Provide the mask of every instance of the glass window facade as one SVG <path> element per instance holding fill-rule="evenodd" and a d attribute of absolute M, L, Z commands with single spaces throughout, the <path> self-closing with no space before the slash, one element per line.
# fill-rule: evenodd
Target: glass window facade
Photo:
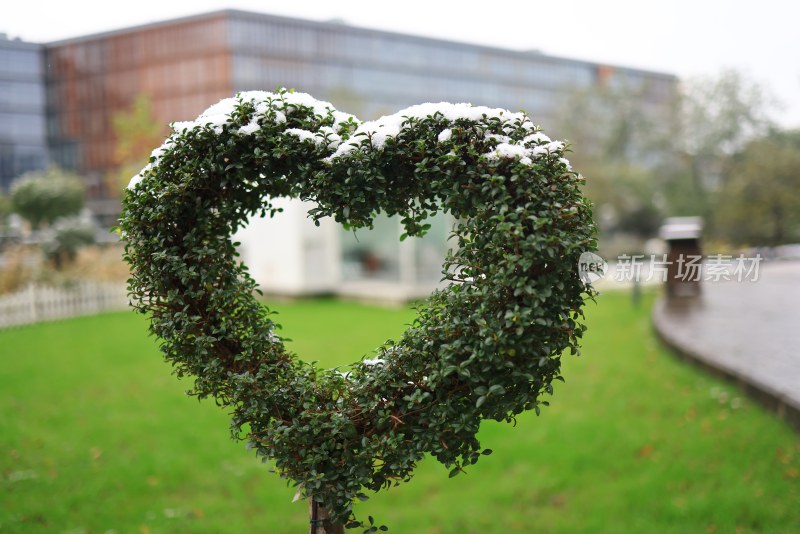
<path fill-rule="evenodd" d="M 399 239 L 403 229 L 398 217 L 376 216 L 373 230 L 358 229 L 354 232 L 342 229 L 341 241 L 342 245 L 342 276 L 344 281 L 357 281 L 366 280 L 392 282 L 401 282 L 411 284 L 435 285 L 442 279 L 442 263 L 448 249 L 454 246 L 448 239 L 452 230 L 452 217 L 442 212 L 425 221 L 432 226 L 425 236 L 407 239 L 401 243 Z"/>
<path fill-rule="evenodd" d="M 7 191 L 13 180 L 26 172 L 45 168 L 48 160 L 46 142 L 45 102 L 45 88 L 43 68 L 43 46 L 0 38 L 0 190 Z"/>
<path fill-rule="evenodd" d="M 546 122 L 560 103 L 566 91 L 598 84 L 597 65 L 586 62 L 556 58 L 533 52 L 519 52 L 374 31 L 338 24 L 309 22 L 283 18 L 234 12 L 228 22 L 228 40 L 232 56 L 232 77 L 235 90 L 273 90 L 281 86 L 297 89 L 331 101 L 338 107 L 365 119 L 372 119 L 417 103 L 431 101 L 471 102 L 477 104 L 527 111 L 538 122 Z M 675 85 L 675 78 L 623 68 L 620 77 L 640 84 L 653 78 L 659 80 L 654 86 Z M 650 92 L 655 99 L 658 90 Z"/>
<path fill-rule="evenodd" d="M 399 220 L 395 217 L 377 216 L 374 221 L 374 226 L 373 230 L 359 229 L 354 232 L 342 229 L 342 276 L 344 281 L 361 280 L 365 279 L 396 282 L 400 282 L 400 249 L 398 245 L 401 232 Z"/>
<path fill-rule="evenodd" d="M 204 16 L 52 44 L 47 47 L 47 130 L 54 160 L 62 166 L 75 169 L 87 177 L 87 183 L 95 184 L 89 190 L 90 198 L 101 199 L 116 194 L 107 190 L 103 177 L 114 170 L 118 163 L 114 158 L 115 136 L 113 128 L 114 115 L 128 112 L 137 96 L 143 93 L 149 97 L 154 119 L 163 126 L 166 135 L 169 122 L 192 119 L 210 105 L 232 94 L 229 56 L 226 44 L 226 21 L 224 15 L 218 15 Z"/>
<path fill-rule="evenodd" d="M 103 175 L 113 169 L 114 134 L 111 122 L 114 115 L 128 110 L 138 94 L 149 95 L 156 119 L 166 126 L 170 121 L 192 119 L 209 105 L 240 90 L 273 90 L 282 86 L 308 92 L 362 118 L 371 119 L 421 102 L 440 101 L 465 102 L 527 111 L 536 122 L 545 124 L 567 88 L 598 84 L 598 65 L 550 57 L 539 53 L 519 52 L 369 30 L 340 24 L 314 22 L 235 11 L 226 11 L 61 42 L 46 46 L 46 92 L 30 89 L 22 79 L 1 79 L 0 90 L 37 107 L 46 98 L 48 111 L 46 127 L 22 124 L 5 117 L 9 131 L 48 136 L 56 162 L 87 174 Z M 41 63 L 9 54 L 1 65 L 16 76 L 41 74 Z M 614 72 L 649 82 L 653 77 L 627 68 Z M 647 94 L 657 99 L 665 86 L 659 80 Z M 675 81 L 666 76 L 668 86 Z M 103 196 L 103 190 L 91 194 Z"/>

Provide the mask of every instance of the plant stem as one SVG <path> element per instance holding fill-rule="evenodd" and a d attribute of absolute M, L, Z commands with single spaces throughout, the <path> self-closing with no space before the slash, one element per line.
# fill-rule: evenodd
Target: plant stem
<path fill-rule="evenodd" d="M 310 526 L 310 534 L 344 534 L 344 529 L 343 525 L 337 525 L 329 523 L 329 518 L 330 514 L 327 508 L 314 501 L 313 496 L 309 498 Z"/>

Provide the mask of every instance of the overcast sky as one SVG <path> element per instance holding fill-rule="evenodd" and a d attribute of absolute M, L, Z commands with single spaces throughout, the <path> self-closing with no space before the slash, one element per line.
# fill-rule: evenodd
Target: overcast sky
<path fill-rule="evenodd" d="M 34 42 L 47 42 L 219 9 L 232 8 L 317 20 L 339 19 L 351 25 L 521 50 L 537 49 L 548 54 L 667 72 L 686 78 L 713 75 L 727 68 L 738 69 L 768 89 L 784 106 L 774 116 L 783 126 L 800 128 L 800 4 L 790 0 L 675 0 L 655 3 L 638 0 L 532 0 L 473 2 L 442 0 L 406 0 L 390 2 L 355 0 L 301 0 L 278 2 L 267 0 L 197 0 L 185 1 L 139 0 L 128 2 L 6 0 L 0 8 L 0 32 Z"/>

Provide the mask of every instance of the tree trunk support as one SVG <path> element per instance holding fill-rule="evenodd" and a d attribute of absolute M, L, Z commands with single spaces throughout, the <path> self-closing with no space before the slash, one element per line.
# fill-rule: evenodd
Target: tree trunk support
<path fill-rule="evenodd" d="M 329 521 L 329 510 L 316 502 L 313 497 L 309 497 L 310 527 L 310 534 L 344 534 L 344 526 L 331 524 Z"/>

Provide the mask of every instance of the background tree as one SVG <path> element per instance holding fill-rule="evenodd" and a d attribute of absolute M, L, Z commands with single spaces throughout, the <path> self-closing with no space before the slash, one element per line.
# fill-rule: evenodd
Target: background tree
<path fill-rule="evenodd" d="M 800 131 L 787 131 L 771 130 L 769 134 L 749 142 L 731 162 L 729 180 L 723 185 L 716 214 L 719 233 L 732 243 L 743 245 L 776 245 L 800 241 Z"/>
<path fill-rule="evenodd" d="M 85 204 L 85 188 L 83 182 L 77 175 L 66 172 L 56 167 L 51 167 L 45 171 L 39 171 L 26 174 L 13 184 L 11 198 L 13 210 L 29 222 L 33 230 L 39 230 L 43 225 L 50 226 L 59 218 L 77 215 Z"/>
<path fill-rule="evenodd" d="M 131 178 L 135 175 L 147 164 L 153 147 L 159 146 L 165 137 L 166 132 L 163 125 L 154 116 L 150 99 L 147 95 L 139 95 L 134 101 L 129 111 L 112 116 L 112 125 L 116 141 L 114 152 L 114 162 L 117 168 L 107 176 L 108 190 L 120 194 L 125 190 Z"/>
<path fill-rule="evenodd" d="M 6 196 L 0 193 L 0 230 L 4 229 L 7 222 L 7 218 L 12 212 L 12 207 L 10 199 Z"/>
<path fill-rule="evenodd" d="M 686 82 L 678 113 L 681 120 L 679 136 L 674 138 L 681 157 L 665 190 L 670 206 L 679 212 L 687 204 L 692 207 L 693 215 L 702 215 L 708 223 L 713 223 L 712 213 L 716 206 L 718 194 L 730 176 L 732 158 L 751 139 L 765 133 L 770 127 L 769 111 L 775 103 L 768 91 L 753 80 L 736 70 L 727 70 L 715 75 L 691 79 Z"/>
<path fill-rule="evenodd" d="M 662 189 L 665 179 L 659 172 L 676 157 L 672 140 L 677 127 L 673 113 L 664 113 L 662 108 L 647 107 L 642 93 L 649 87 L 635 87 L 622 84 L 607 84 L 588 87 L 568 93 L 556 115 L 556 129 L 559 135 L 568 139 L 575 152 L 570 158 L 576 168 L 587 177 L 586 194 L 594 203 L 600 228 L 600 248 L 603 253 L 612 256 L 620 252 L 643 248 L 646 239 L 656 234 L 663 215 L 664 206 Z"/>
<path fill-rule="evenodd" d="M 74 262 L 80 248 L 95 243 L 95 227 L 89 223 L 76 218 L 64 218 L 58 220 L 49 231 L 46 239 L 42 244 L 42 249 L 48 259 L 56 270 L 61 270 L 66 266 Z"/>
<path fill-rule="evenodd" d="M 0 192 L 0 252 L 2 252 L 10 243 L 14 241 L 16 236 L 12 236 L 8 235 L 9 225 L 8 217 L 12 212 L 11 200 Z M 2 288 L 0 286 L 0 292 L 2 292 Z"/>
<path fill-rule="evenodd" d="M 739 165 L 740 154 L 752 139 L 764 136 L 770 127 L 769 114 L 775 103 L 765 88 L 741 73 L 729 70 L 718 74 L 688 80 L 666 107 L 648 109 L 640 92 L 649 88 L 628 86 L 620 82 L 593 86 L 568 93 L 556 119 L 558 134 L 569 139 L 577 154 L 570 157 L 575 167 L 587 177 L 586 194 L 595 204 L 600 229 L 601 252 L 612 256 L 624 249 L 629 252 L 641 246 L 646 238 L 654 236 L 663 216 L 698 215 L 705 219 L 707 237 L 740 241 L 751 230 L 737 229 L 746 217 L 734 215 L 744 179 L 739 168 L 736 188 L 728 184 Z"/>

